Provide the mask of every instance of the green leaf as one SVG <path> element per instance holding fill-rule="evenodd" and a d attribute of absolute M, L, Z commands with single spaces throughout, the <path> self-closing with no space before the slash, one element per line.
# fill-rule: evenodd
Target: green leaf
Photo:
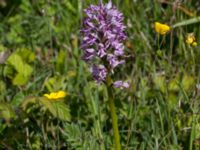
<path fill-rule="evenodd" d="M 178 103 L 177 97 L 174 93 L 170 92 L 167 97 L 167 103 L 170 109 L 174 109 L 177 105 L 177 101 Z"/>
<path fill-rule="evenodd" d="M 13 85 L 22 85 L 26 84 L 26 83 L 28 80 L 27 76 L 25 76 L 22 74 L 18 73 L 14 78 L 12 81 L 13 83 Z"/>
<path fill-rule="evenodd" d="M 61 73 L 65 72 L 64 71 L 64 69 L 65 65 L 64 67 L 66 56 L 66 51 L 62 50 L 58 53 L 58 56 L 56 62 L 56 70 Z"/>
<path fill-rule="evenodd" d="M 25 110 L 27 109 L 30 104 L 35 104 L 36 102 L 37 97 L 29 97 L 25 99 L 21 104 L 22 109 Z"/>
<path fill-rule="evenodd" d="M 53 91 L 54 88 L 53 88 L 56 82 L 56 78 L 54 77 L 49 78 L 48 80 L 46 80 L 44 84 L 45 84 L 45 86 L 48 90 L 49 91 Z"/>
<path fill-rule="evenodd" d="M 171 80 L 170 81 L 168 85 L 168 89 L 171 91 L 175 91 L 175 92 L 180 90 L 180 88 L 178 84 L 180 81 L 180 77 L 178 76 L 173 79 Z"/>
<path fill-rule="evenodd" d="M 24 100 L 24 96 L 23 92 L 18 92 L 13 98 L 11 102 L 12 105 L 18 107 Z"/>
<path fill-rule="evenodd" d="M 8 77 L 8 78 L 12 79 L 14 75 L 14 71 L 15 72 L 12 66 L 10 65 L 6 65 L 3 71 L 4 76 Z"/>
<path fill-rule="evenodd" d="M 13 53 L 8 59 L 7 61 L 10 65 L 14 67 L 14 69 L 18 72 L 13 79 L 13 84 L 16 85 L 22 85 L 26 84 L 26 83 L 28 80 L 30 76 L 33 71 L 32 67 L 23 61 L 21 57 L 19 57 L 21 56 L 15 53 Z"/>
<path fill-rule="evenodd" d="M 69 121 L 70 121 L 70 111 L 67 105 L 65 105 L 65 103 L 59 100 L 60 101 L 54 101 L 47 99 L 43 97 L 43 98 L 40 99 L 41 104 L 48 109 L 53 116 L 58 118 L 62 120 Z"/>
<path fill-rule="evenodd" d="M 52 91 L 57 91 L 61 89 L 65 89 L 66 87 L 66 77 L 68 76 L 56 76 L 52 77 L 46 80 L 44 84 L 45 84 L 45 86 L 48 90 L 49 91 L 54 92 Z"/>
<path fill-rule="evenodd" d="M 7 103 L 0 103 L 0 118 L 3 118 L 7 120 L 11 120 L 10 119 L 15 117 L 15 113 L 11 105 Z"/>
<path fill-rule="evenodd" d="M 83 140 L 82 142 L 83 138 L 80 138 L 83 136 L 82 133 L 86 133 L 83 127 L 81 128 L 76 124 L 70 124 L 66 123 L 68 124 L 64 124 L 64 130 L 62 130 L 62 134 L 63 132 L 62 136 L 64 136 L 64 137 L 72 147 L 72 148 L 76 149 L 82 146 Z"/>
<path fill-rule="evenodd" d="M 53 102 L 53 106 L 55 107 L 56 113 L 53 115 L 56 116 L 62 120 L 70 121 L 71 117 L 70 115 L 70 111 L 69 107 L 62 102 L 59 101 Z"/>
<path fill-rule="evenodd" d="M 23 32 L 22 28 L 18 22 L 18 24 L 16 23 L 14 27 L 13 25 L 11 29 L 10 27 L 10 33 L 9 31 L 6 35 L 5 33 L 5 36 L 9 42 L 10 43 L 15 44 L 13 43 L 18 44 L 24 42 L 24 40 L 20 35 L 19 37 L 19 33 Z"/>
<path fill-rule="evenodd" d="M 51 101 L 48 99 L 44 97 L 41 97 L 39 100 L 40 104 L 49 110 L 52 114 L 56 114 L 56 111 Z"/>
<path fill-rule="evenodd" d="M 0 80 L 0 92 L 2 93 L 6 92 L 6 86 L 4 82 Z"/>
<path fill-rule="evenodd" d="M 182 21 L 173 25 L 172 28 L 181 27 L 179 26 L 184 26 L 192 24 L 199 23 L 200 21 L 200 16 L 190 19 Z"/>
<path fill-rule="evenodd" d="M 163 94 L 166 90 L 166 81 L 165 76 L 161 75 L 156 75 L 153 77 L 153 81 L 156 87 L 157 88 L 163 92 Z"/>
<path fill-rule="evenodd" d="M 23 62 L 22 58 L 17 54 L 14 54 L 10 56 L 8 60 L 9 63 L 15 68 L 17 72 L 24 75 L 25 76 L 29 76 L 32 72 L 33 70 L 31 66 Z"/>
<path fill-rule="evenodd" d="M 187 91 L 190 89 L 195 85 L 195 81 L 194 77 L 190 76 L 186 74 L 183 76 L 182 83 L 182 85 L 184 90 Z"/>
<path fill-rule="evenodd" d="M 10 65 L 11 65 L 19 72 L 21 72 L 22 69 L 21 69 L 23 66 L 23 61 L 19 55 L 14 53 L 11 55 L 10 56 L 7 61 Z"/>
<path fill-rule="evenodd" d="M 19 50 L 18 48 L 16 53 L 22 58 L 22 60 L 28 63 L 30 63 L 34 61 L 35 59 L 35 53 L 29 49 L 25 48 L 20 48 Z"/>

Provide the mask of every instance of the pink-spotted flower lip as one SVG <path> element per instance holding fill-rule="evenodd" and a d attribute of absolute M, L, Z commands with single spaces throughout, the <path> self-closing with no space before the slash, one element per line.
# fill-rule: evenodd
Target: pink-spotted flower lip
<path fill-rule="evenodd" d="M 86 9 L 84 10 L 85 16 L 83 22 L 83 26 L 81 30 L 82 36 L 81 48 L 83 51 L 83 59 L 92 67 L 92 71 L 93 77 L 98 83 L 105 81 L 106 77 L 109 73 L 108 70 L 113 72 L 114 68 L 125 62 L 123 59 L 124 58 L 124 45 L 123 43 L 127 37 L 126 38 L 125 31 L 126 27 L 123 22 L 124 18 L 122 13 L 118 11 L 116 7 L 112 4 L 111 0 L 106 4 L 101 3 L 98 5 L 91 5 Z"/>

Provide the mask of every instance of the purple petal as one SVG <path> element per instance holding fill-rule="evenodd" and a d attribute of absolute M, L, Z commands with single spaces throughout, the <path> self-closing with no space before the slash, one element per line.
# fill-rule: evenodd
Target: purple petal
<path fill-rule="evenodd" d="M 107 68 L 106 70 L 105 66 L 101 65 L 97 66 L 93 66 L 92 69 L 93 78 L 98 82 L 96 83 L 102 83 L 100 82 L 105 81 L 107 74 Z"/>
<path fill-rule="evenodd" d="M 107 57 L 107 59 L 112 69 L 113 69 L 117 66 L 124 63 L 126 61 L 122 60 L 119 61 L 116 56 L 115 56 L 111 54 L 110 53 Z"/>
<path fill-rule="evenodd" d="M 111 9 L 112 7 L 112 2 L 110 1 L 104 6 L 108 9 Z"/>
<path fill-rule="evenodd" d="M 129 83 L 127 82 L 119 81 L 115 81 L 113 85 L 117 88 L 129 88 Z"/>

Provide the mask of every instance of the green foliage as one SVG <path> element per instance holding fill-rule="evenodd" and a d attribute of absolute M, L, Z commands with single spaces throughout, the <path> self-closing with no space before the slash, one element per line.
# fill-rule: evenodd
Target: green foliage
<path fill-rule="evenodd" d="M 60 120 L 69 121 L 70 121 L 70 111 L 68 107 L 64 102 L 62 99 L 62 101 L 60 100 L 50 100 L 44 97 L 30 97 L 32 98 L 27 98 L 27 99 L 23 101 L 22 106 L 23 110 L 27 111 L 29 114 L 31 110 L 31 108 L 29 108 L 30 103 L 31 104 L 36 105 L 38 102 L 39 106 L 40 108 L 41 106 L 41 111 L 44 110 L 44 111 L 48 110 L 55 118 L 59 118 Z"/>
<path fill-rule="evenodd" d="M 58 118 L 62 120 L 69 121 L 70 121 L 70 111 L 68 107 L 63 102 L 55 101 L 57 102 L 52 102 L 47 99 L 42 98 L 41 100 L 40 98 L 40 101 L 44 107 L 45 106 L 53 115 L 53 116 Z"/>
<path fill-rule="evenodd" d="M 98 150 L 113 149 L 113 133 L 108 105 L 108 95 L 105 85 L 98 85 L 92 81 L 89 68 L 81 59 L 82 53 L 80 47 L 80 30 L 84 15 L 82 10 L 92 4 L 97 4 L 99 1 L 84 0 L 56 0 L 52 1 L 40 0 L 0 0 L 0 42 L 0 149 L 47 149 Z M 200 10 L 198 1 L 181 1 L 180 4 L 173 1 L 166 1 L 166 3 L 160 1 L 138 0 L 111 0 L 125 16 L 126 31 L 128 38 L 125 44 L 126 63 L 113 71 L 116 79 L 127 79 L 131 84 L 129 89 L 125 90 L 115 89 L 115 100 L 122 146 L 124 150 L 152 149 L 175 150 L 185 149 L 196 150 L 200 148 L 200 117 L 199 113 L 200 101 L 200 74 L 199 70 L 200 62 L 199 40 L 200 36 L 199 20 Z M 173 28 L 166 36 L 159 36 L 154 32 L 154 21 L 168 24 Z M 51 100 L 41 96 L 45 93 L 55 92 L 60 90 L 68 91 L 68 96 L 62 99 Z M 187 33 L 193 32 L 196 38 L 197 47 L 193 47 L 185 43 Z"/>
<path fill-rule="evenodd" d="M 11 55 L 8 59 L 7 61 L 8 65 L 7 67 L 12 67 L 16 73 L 17 74 L 13 74 L 15 75 L 11 77 L 12 79 L 13 86 L 14 85 L 22 85 L 26 84 L 29 78 L 33 71 L 32 67 L 24 61 L 22 57 L 23 57 L 23 55 L 17 54 L 16 52 L 12 54 Z M 24 56 L 27 55 L 26 52 L 27 51 L 23 51 L 24 54 L 25 52 Z M 10 73 L 5 73 L 5 76 L 8 76 L 6 75 Z M 32 59 L 31 56 L 29 60 Z"/>
<path fill-rule="evenodd" d="M 11 105 L 7 103 L 0 103 L 0 118 L 2 119 L 6 119 L 8 121 L 13 118 L 15 117 L 15 113 Z"/>

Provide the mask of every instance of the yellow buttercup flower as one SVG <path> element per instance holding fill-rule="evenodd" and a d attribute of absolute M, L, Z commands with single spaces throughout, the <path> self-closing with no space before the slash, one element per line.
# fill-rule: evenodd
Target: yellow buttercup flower
<path fill-rule="evenodd" d="M 192 45 L 193 46 L 197 46 L 197 42 L 193 42 Z"/>
<path fill-rule="evenodd" d="M 186 38 L 186 43 L 193 46 L 197 46 L 196 38 L 195 37 L 193 33 L 189 33 Z"/>
<path fill-rule="evenodd" d="M 67 94 L 67 93 L 63 91 L 59 91 L 57 92 L 53 92 L 49 94 L 44 94 L 44 96 L 51 100 L 59 99 L 64 98 Z"/>
<path fill-rule="evenodd" d="M 158 22 L 155 22 L 154 27 L 155 27 L 155 31 L 158 33 L 162 35 L 165 35 L 169 30 L 170 32 L 170 26 L 166 25 L 167 24 L 162 24 Z"/>

